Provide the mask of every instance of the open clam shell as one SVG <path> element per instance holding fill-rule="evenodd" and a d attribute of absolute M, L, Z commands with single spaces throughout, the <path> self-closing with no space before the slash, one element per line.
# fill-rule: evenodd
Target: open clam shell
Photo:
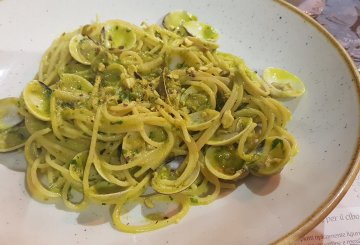
<path fill-rule="evenodd" d="M 136 41 L 136 35 L 134 31 L 130 27 L 126 26 L 125 26 L 120 22 L 114 21 L 110 21 L 105 24 L 105 25 L 103 29 L 102 34 L 104 45 L 107 48 L 132 49 L 131 48 L 135 45 Z"/>
<path fill-rule="evenodd" d="M 2 131 L 12 127 L 18 124 L 23 121 L 23 117 L 18 113 L 18 102 L 19 102 L 18 98 L 15 98 L 11 97 L 9 98 L 1 99 L 0 102 L 0 131 Z"/>
<path fill-rule="evenodd" d="M 29 134 L 25 127 L 23 122 L 23 118 L 18 112 L 18 108 L 19 102 L 17 98 L 8 98 L 0 100 L 0 152 L 8 152 L 19 148 L 23 146 L 29 136 Z"/>
<path fill-rule="evenodd" d="M 211 126 L 211 123 L 218 118 L 220 114 L 218 111 L 210 109 L 207 109 L 189 114 L 189 121 L 187 122 L 187 126 L 188 130 L 195 131 L 200 131 L 205 129 Z"/>
<path fill-rule="evenodd" d="M 208 170 L 216 176 L 221 179 L 232 180 L 244 177 L 248 174 L 248 170 L 246 168 L 245 163 L 238 155 L 236 149 L 229 146 L 212 146 L 207 149 L 205 156 L 205 164 Z"/>
<path fill-rule="evenodd" d="M 88 37 L 81 34 L 78 34 L 71 38 L 69 45 L 69 51 L 71 55 L 74 59 L 80 63 L 87 65 L 89 65 L 93 62 L 100 51 L 100 47 L 92 40 Z"/>
<path fill-rule="evenodd" d="M 287 98 L 291 98 L 301 96 L 305 91 L 305 86 L 301 79 L 288 71 L 282 69 L 271 67 L 267 67 L 263 73 L 263 77 L 264 81 L 268 83 L 270 87 L 270 94 L 275 97 Z"/>
<path fill-rule="evenodd" d="M 37 80 L 33 80 L 28 84 L 23 92 L 23 96 L 26 107 L 31 114 L 37 118 L 43 121 L 50 121 L 50 99 L 52 92 L 52 90 L 47 86 L 43 83 Z"/>

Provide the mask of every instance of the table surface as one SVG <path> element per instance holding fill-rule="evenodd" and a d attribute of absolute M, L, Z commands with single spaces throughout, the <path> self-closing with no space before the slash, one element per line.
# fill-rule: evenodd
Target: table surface
<path fill-rule="evenodd" d="M 313 17 L 335 36 L 338 41 L 342 44 L 352 57 L 359 70 L 360 70 L 360 0 L 287 0 Z"/>
<path fill-rule="evenodd" d="M 353 59 L 360 72 L 360 0 L 288 0 L 288 1 L 316 19 L 320 23 L 329 31 L 330 31 L 349 53 Z M 329 214 L 327 218 L 298 242 L 297 245 L 315 245 L 332 244 L 330 245 L 341 244 L 360 245 L 360 172 L 351 188 L 336 208 Z"/>

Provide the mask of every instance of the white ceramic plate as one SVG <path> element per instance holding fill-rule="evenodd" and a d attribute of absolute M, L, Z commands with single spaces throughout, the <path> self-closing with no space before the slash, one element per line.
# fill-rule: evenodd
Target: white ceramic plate
<path fill-rule="evenodd" d="M 19 95 L 23 87 L 36 73 L 41 55 L 55 37 L 64 32 L 95 20 L 97 15 L 102 20 L 120 18 L 139 25 L 142 21 L 157 22 L 170 10 L 185 9 L 197 15 L 200 19 L 213 25 L 221 32 L 221 50 L 234 53 L 244 58 L 252 68 L 260 70 L 268 66 L 282 67 L 300 76 L 308 88 L 304 96 L 288 104 L 294 113 L 289 129 L 299 140 L 300 152 L 279 176 L 265 179 L 250 178 L 234 192 L 207 206 L 194 207 L 180 223 L 157 231 L 135 235 L 118 232 L 109 224 L 110 214 L 108 208 L 93 209 L 79 214 L 66 211 L 54 205 L 41 204 L 30 198 L 24 186 L 24 160 L 20 152 L 0 156 L 0 239 L 2 244 L 181 244 L 262 244 L 277 241 L 290 242 L 302 235 L 321 221 L 339 201 L 351 183 L 359 167 L 358 143 L 360 110 L 359 105 L 359 78 L 348 58 L 333 39 L 312 21 L 297 13 L 290 7 L 275 1 L 254 0 L 226 1 L 209 0 L 205 1 L 188 0 L 176 1 L 154 0 L 135 0 L 127 1 L 111 0 L 49 1 L 45 0 L 19 1 L 1 0 L 0 5 L 0 97 Z"/>

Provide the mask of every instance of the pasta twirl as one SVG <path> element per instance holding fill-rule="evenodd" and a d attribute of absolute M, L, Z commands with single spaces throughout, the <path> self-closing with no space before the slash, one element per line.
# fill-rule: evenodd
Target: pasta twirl
<path fill-rule="evenodd" d="M 216 43 L 217 33 L 214 29 L 197 21 L 196 16 L 176 13 L 180 16 L 187 17 L 186 21 L 171 22 L 171 15 L 166 17 L 165 29 L 157 25 L 135 26 L 122 20 L 115 20 L 83 26 L 75 31 L 63 34 L 56 39 L 44 55 L 36 78 L 27 85 L 20 98 L 2 100 L 1 108 L 9 108 L 5 114 L 9 115 L 17 109 L 24 120 L 18 118 L 13 122 L 2 120 L 0 144 L 2 151 L 9 151 L 25 145 L 27 168 L 26 178 L 28 188 L 34 198 L 44 201 L 61 199 L 69 209 L 79 211 L 85 209 L 91 203 L 115 206 L 113 213 L 115 227 L 125 232 L 141 232 L 157 229 L 176 222 L 186 214 L 190 206 L 208 204 L 215 200 L 223 188 L 235 188 L 238 180 L 250 174 L 263 176 L 278 174 L 297 151 L 295 138 L 285 129 L 292 114 L 279 102 L 271 97 L 272 84 L 266 82 L 247 66 L 243 60 L 234 55 L 220 52 Z M 175 203 L 179 207 L 173 215 L 164 214 L 152 215 L 144 225 L 125 224 L 122 218 L 128 203 L 136 203 L 152 209 L 161 202 Z M 289 89 L 288 85 L 277 85 L 276 91 Z"/>

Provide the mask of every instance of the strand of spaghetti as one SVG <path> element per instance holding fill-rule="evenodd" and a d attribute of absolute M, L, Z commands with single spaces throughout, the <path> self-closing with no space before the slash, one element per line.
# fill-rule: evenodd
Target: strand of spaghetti
<path fill-rule="evenodd" d="M 204 54 L 200 54 L 199 57 L 205 64 L 211 64 L 211 62 Z"/>
<path fill-rule="evenodd" d="M 267 127 L 266 131 L 265 128 L 263 134 L 262 133 L 263 138 L 270 133 L 274 126 L 275 118 L 274 111 L 272 108 L 272 107 L 265 98 L 263 100 L 263 97 L 260 101 L 259 106 L 261 110 L 265 115 L 267 119 Z"/>
<path fill-rule="evenodd" d="M 139 156 L 131 161 L 121 165 L 114 165 L 103 162 L 103 165 L 106 169 L 114 171 L 119 171 L 128 169 L 139 166 L 140 167 L 147 163 L 147 161 L 152 160 L 155 162 L 159 162 L 158 158 L 162 159 L 164 156 L 166 152 L 162 151 L 165 149 L 159 148 L 155 148 L 155 149 L 148 151 L 144 152 L 141 156 Z M 172 140 L 173 139 L 169 137 L 167 142 L 164 144 L 165 148 L 168 143 L 171 147 Z M 158 159 L 155 161 L 153 160 Z"/>
<path fill-rule="evenodd" d="M 66 119 L 72 120 L 70 119 L 76 119 L 89 122 L 94 120 L 94 112 L 91 111 L 85 108 L 81 108 L 77 109 L 76 108 L 72 109 L 68 108 L 64 108 L 62 112 L 62 116 Z"/>
<path fill-rule="evenodd" d="M 50 99 L 50 120 L 51 122 L 52 130 L 54 134 L 58 139 L 62 140 L 64 139 L 60 132 L 59 131 L 59 121 L 57 113 L 56 103 L 56 99 L 54 95 L 55 94 L 53 94 Z"/>
<path fill-rule="evenodd" d="M 159 153 L 155 155 L 155 157 L 146 160 L 150 162 L 149 163 L 142 166 L 141 167 L 138 171 L 136 171 L 134 175 L 135 177 L 139 177 L 144 174 L 144 173 L 150 169 L 155 170 L 165 161 L 167 156 L 170 154 L 171 150 L 173 147 L 175 142 L 175 138 L 172 132 L 168 128 L 164 128 L 167 134 L 167 141 L 162 143 L 164 144 L 158 148 Z"/>
<path fill-rule="evenodd" d="M 106 108 L 106 106 L 102 106 L 102 108 L 101 110 L 104 118 L 111 122 L 116 122 L 122 119 L 123 123 L 126 122 L 133 124 L 137 122 L 140 119 L 144 117 L 150 115 L 152 115 L 152 113 L 142 113 L 142 117 L 140 118 L 138 117 L 140 116 L 132 115 L 132 114 L 124 116 L 119 116 L 110 114 Z"/>
<path fill-rule="evenodd" d="M 66 121 L 62 121 L 62 125 L 59 128 L 60 133 L 65 137 L 72 139 L 75 139 L 84 138 L 84 137 L 83 133 L 73 126 L 74 125 Z"/>
<path fill-rule="evenodd" d="M 249 69 L 244 65 L 246 64 L 240 63 L 242 64 L 238 64 L 237 74 L 241 77 L 244 83 L 244 89 L 250 94 L 254 96 L 265 96 L 269 95 L 270 91 L 269 87 L 264 81 L 258 80 L 253 80 L 248 76 L 247 71 L 249 71 Z"/>
<path fill-rule="evenodd" d="M 184 58 L 187 63 L 192 64 L 190 65 L 194 67 L 198 67 L 201 66 L 203 64 L 198 55 L 196 51 L 191 51 L 191 49 L 187 49 L 189 50 L 183 51 L 184 55 Z"/>
<path fill-rule="evenodd" d="M 216 105 L 216 96 L 212 89 L 207 85 L 205 83 L 196 81 L 188 81 L 183 83 L 186 85 L 188 85 L 192 86 L 197 87 L 204 91 L 209 95 L 210 101 L 211 109 L 215 109 Z"/>
<path fill-rule="evenodd" d="M 204 178 L 202 174 L 201 174 L 202 180 L 200 183 L 197 183 L 199 179 L 199 176 L 196 180 L 191 186 L 181 192 L 181 193 L 186 195 L 192 197 L 191 200 L 194 201 L 194 197 L 196 196 L 200 196 L 204 194 L 209 192 L 209 181 L 205 178 Z"/>
<path fill-rule="evenodd" d="M 216 59 L 214 57 L 212 53 L 208 50 L 205 52 L 206 57 L 210 60 L 212 64 L 217 65 L 218 65 L 218 63 Z"/>
<path fill-rule="evenodd" d="M 275 119 L 279 122 L 281 122 L 281 116 L 275 106 L 271 105 L 270 105 L 264 101 L 262 97 L 257 97 L 259 98 L 254 97 L 250 97 L 246 96 L 243 101 L 244 103 L 248 103 L 250 106 L 258 108 L 265 116 L 268 124 L 267 129 L 264 133 L 264 135 L 267 135 L 272 129 L 274 127 Z"/>
<path fill-rule="evenodd" d="M 135 185 L 139 182 L 130 174 L 129 170 L 124 170 L 121 172 L 125 174 L 124 175 L 129 183 L 132 185 Z"/>
<path fill-rule="evenodd" d="M 100 194 L 93 190 L 93 188 L 92 187 L 89 191 L 89 197 L 90 197 L 96 202 L 100 203 L 115 204 L 120 203 L 129 199 L 135 196 L 139 196 L 144 190 L 148 183 L 150 178 L 148 174 L 138 183 L 134 186 L 131 186 L 124 190 L 117 192 L 105 194 Z"/>
<path fill-rule="evenodd" d="M 291 153 L 292 156 L 296 155 L 298 151 L 298 147 L 297 142 L 294 136 L 287 131 L 282 128 L 283 127 L 275 126 L 274 128 L 288 140 L 292 148 Z"/>
<path fill-rule="evenodd" d="M 204 82 L 208 82 L 214 84 L 220 89 L 224 92 L 225 96 L 227 96 L 227 97 L 231 94 L 231 90 L 228 88 L 226 84 L 225 84 L 221 81 L 215 77 L 209 77 L 197 75 L 195 72 L 195 75 L 194 80 L 198 80 Z"/>
<path fill-rule="evenodd" d="M 157 116 L 149 116 L 143 117 L 142 121 L 146 124 L 155 125 L 163 127 L 167 127 L 170 128 L 171 126 L 171 124 L 164 118 L 160 117 L 160 115 L 155 115 Z M 140 114 L 141 116 L 143 115 L 141 114 Z"/>
<path fill-rule="evenodd" d="M 159 192 L 167 194 L 176 193 L 181 191 L 185 189 L 193 183 L 198 176 L 199 170 L 200 172 L 200 167 L 198 162 L 199 154 L 194 141 L 188 142 L 185 141 L 188 149 L 188 153 L 187 157 L 182 164 L 187 163 L 184 170 L 179 177 L 174 180 L 164 179 L 156 173 L 152 180 L 152 187 Z"/>
<path fill-rule="evenodd" d="M 103 171 L 103 167 L 96 153 L 94 153 L 93 156 L 93 165 L 95 168 L 97 172 L 106 182 L 114 184 L 108 177 L 108 176 L 104 170 Z"/>
<path fill-rule="evenodd" d="M 159 52 L 158 53 L 159 56 L 166 56 L 168 53 L 170 49 L 169 44 L 170 43 L 164 42 L 163 42 L 162 46 Z"/>
<path fill-rule="evenodd" d="M 268 117 L 266 117 L 262 111 L 252 108 L 246 108 L 244 109 L 243 109 L 234 113 L 234 117 L 249 117 L 253 118 L 258 117 L 260 118 L 262 127 L 261 128 L 261 136 L 259 137 L 259 141 L 261 142 L 269 132 L 267 129 L 268 129 Z M 271 127 L 270 129 L 272 129 Z"/>
<path fill-rule="evenodd" d="M 185 141 L 187 142 L 191 142 L 191 137 L 187 129 L 185 120 L 182 118 L 179 112 L 175 110 L 170 106 L 162 100 L 159 97 L 155 102 L 163 107 L 175 116 L 175 120 L 171 120 L 170 122 L 180 127 L 184 136 Z M 161 111 L 160 112 L 161 114 Z M 171 116 L 170 117 L 171 119 Z"/>
<path fill-rule="evenodd" d="M 35 199 L 41 201 L 47 201 L 48 199 L 48 197 L 46 196 L 37 189 L 35 185 L 32 181 L 31 176 L 31 167 L 29 164 L 26 169 L 26 181 L 27 189 L 28 189 L 31 196 Z"/>
<path fill-rule="evenodd" d="M 100 134 L 98 133 L 97 135 L 98 139 L 106 142 L 111 141 L 121 140 L 124 136 L 122 134 L 112 135 L 106 135 Z M 75 120 L 74 123 L 78 128 L 82 130 L 85 134 L 86 135 L 90 137 L 92 136 L 92 131 L 89 127 L 85 125 L 85 123 L 81 121 Z"/>
<path fill-rule="evenodd" d="M 131 112 L 132 108 L 136 106 L 136 103 L 134 102 L 129 102 L 131 103 L 127 103 L 126 105 L 123 103 L 117 105 L 109 106 L 109 108 L 112 112 L 113 111 L 117 112 L 116 115 L 121 116 L 122 116 L 130 112 Z M 119 114 L 120 113 L 122 114 Z"/>
<path fill-rule="evenodd" d="M 143 61 L 139 54 L 133 51 L 125 51 L 120 54 L 120 58 L 124 64 L 133 64 L 138 65 L 143 64 Z"/>
<path fill-rule="evenodd" d="M 33 133 L 28 139 L 25 144 L 24 150 L 25 154 L 25 157 L 27 161 L 28 165 L 32 165 L 32 164 L 36 159 L 35 160 L 33 156 L 35 154 L 33 153 L 31 148 L 32 144 L 40 137 L 52 131 L 51 130 L 50 128 L 47 128 L 40 130 Z"/>
<path fill-rule="evenodd" d="M 124 187 L 128 187 L 129 186 L 134 184 L 128 181 L 124 181 L 117 179 L 119 178 L 114 177 L 113 173 L 112 172 L 114 171 L 109 171 L 105 170 L 104 169 L 103 174 L 105 177 L 105 179 L 108 179 L 110 183 L 112 183 L 118 186 Z M 104 162 L 106 161 L 96 160 L 100 162 L 100 166 L 106 168 L 104 165 L 110 163 Z"/>
<path fill-rule="evenodd" d="M 187 155 L 188 151 L 187 153 L 187 150 L 178 148 L 174 148 L 172 149 L 172 153 L 175 157 L 178 156 L 182 156 Z"/>
<path fill-rule="evenodd" d="M 154 70 L 162 64 L 163 64 L 163 59 L 161 56 L 150 61 L 140 64 L 138 68 L 139 71 L 146 74 L 152 72 L 150 71 Z"/>
<path fill-rule="evenodd" d="M 98 133 L 99 123 L 100 125 L 101 111 L 99 107 L 96 112 L 92 133 L 90 147 L 88 157 L 86 161 L 86 162 L 83 175 L 83 186 L 84 194 L 85 196 L 89 195 L 89 190 L 90 186 L 89 185 L 89 181 L 90 169 L 93 163 L 93 159 L 94 157 L 96 144 Z"/>
<path fill-rule="evenodd" d="M 59 56 L 60 56 L 61 52 L 67 44 L 62 40 L 61 39 L 61 44 L 56 46 L 54 50 L 53 51 L 52 57 L 49 63 L 49 68 L 47 69 L 51 70 L 50 74 L 48 73 L 46 78 L 43 82 L 47 85 L 51 85 L 54 83 L 54 79 L 59 76 L 58 75 L 56 69 L 54 69 L 57 64 L 58 61 L 61 60 Z"/>
<path fill-rule="evenodd" d="M 228 77 L 226 76 L 230 76 L 230 72 L 228 71 L 223 72 L 226 73 L 223 76 L 219 75 L 215 75 L 214 77 L 223 83 L 227 86 L 229 86 L 231 81 L 232 80 Z"/>
<path fill-rule="evenodd" d="M 82 101 L 83 102 L 88 100 L 89 98 L 90 97 L 82 92 L 78 92 L 72 91 L 70 92 L 57 89 L 55 90 L 54 90 L 53 94 L 61 100 L 63 101 L 72 102 Z"/>
<path fill-rule="evenodd" d="M 139 131 L 139 132 L 141 136 L 147 144 L 148 144 L 155 147 L 159 147 L 164 143 L 162 142 L 158 142 L 154 141 L 151 139 L 149 137 L 145 131 L 144 125 Z M 139 113 L 136 107 L 132 109 L 133 113 L 133 114 L 139 116 Z"/>
<path fill-rule="evenodd" d="M 140 112 L 142 115 L 153 116 L 159 116 L 159 112 L 155 111 L 152 111 L 145 106 L 141 105 L 136 105 L 135 107 L 139 114 Z"/>
<path fill-rule="evenodd" d="M 253 159 L 253 155 L 251 154 L 247 154 L 245 150 L 245 145 L 246 141 L 250 134 L 255 128 L 256 127 L 256 123 L 251 123 L 243 133 L 241 136 L 239 141 L 237 150 L 239 157 L 246 161 L 250 161 Z"/>
<path fill-rule="evenodd" d="M 175 125 L 175 120 L 171 115 L 158 105 L 156 108 L 164 118 L 172 124 Z"/>
<path fill-rule="evenodd" d="M 181 110 L 178 111 L 178 112 L 182 118 L 185 118 L 183 119 L 187 122 L 191 121 L 190 117 L 188 113 Z"/>
<path fill-rule="evenodd" d="M 177 222 L 186 215 L 189 210 L 190 206 L 189 198 L 183 195 L 173 195 L 173 197 L 174 201 L 179 203 L 181 206 L 181 210 L 177 213 L 169 218 L 165 220 L 161 220 L 153 221 L 152 223 L 143 225 L 135 226 L 137 225 L 124 224 L 121 220 L 121 212 L 125 203 L 123 202 L 117 204 L 114 209 L 113 216 L 113 221 L 115 225 L 116 228 L 122 231 L 134 233 L 136 233 L 154 230 L 159 229 L 161 228 Z"/>
<path fill-rule="evenodd" d="M 60 172 L 53 168 L 42 158 L 43 163 L 38 166 L 47 166 L 45 167 L 47 168 L 40 169 L 40 167 L 39 168 L 40 175 L 41 173 L 42 175 L 42 171 L 46 170 L 47 171 L 45 175 L 44 173 L 44 177 L 46 174 L 47 180 L 47 185 L 49 190 L 53 192 L 58 192 L 60 193 L 61 188 L 65 182 L 65 178 L 62 176 Z"/>
<path fill-rule="evenodd" d="M 55 142 L 48 137 L 44 136 L 39 136 L 37 139 L 37 143 L 41 145 L 47 151 L 52 155 L 56 157 L 57 159 L 63 161 L 61 162 L 66 163 L 70 161 L 76 154 L 77 153 L 73 150 L 65 147 Z"/>
<path fill-rule="evenodd" d="M 44 196 L 48 198 L 57 198 L 61 196 L 61 194 L 57 192 L 53 192 L 44 187 L 40 181 L 37 174 L 37 170 L 40 163 L 41 158 L 37 158 L 31 166 L 29 166 L 30 170 L 30 179 L 35 189 Z"/>
<path fill-rule="evenodd" d="M 140 51 L 141 51 L 144 46 L 144 42 L 142 40 L 138 40 L 137 43 L 136 48 L 135 46 L 135 50 L 139 52 Z"/>
<path fill-rule="evenodd" d="M 50 155 L 48 151 L 45 156 L 45 160 L 48 165 L 53 168 L 60 172 L 64 178 L 65 177 L 67 180 L 71 180 L 73 178 L 70 175 L 69 170 L 63 166 L 57 163 L 56 161 L 52 160 Z"/>
<path fill-rule="evenodd" d="M 198 204 L 205 205 L 210 203 L 214 201 L 219 196 L 221 188 L 220 187 L 220 183 L 218 178 L 217 178 L 208 171 L 203 162 L 200 165 L 201 169 L 200 167 L 201 172 L 204 176 L 206 180 L 207 180 L 215 186 L 215 187 L 212 193 L 204 197 L 196 197 L 196 202 L 197 200 Z"/>
<path fill-rule="evenodd" d="M 91 93 L 91 103 L 93 108 L 97 108 L 97 104 L 99 100 L 99 98 L 97 96 L 99 88 L 101 82 L 101 78 L 98 74 L 95 78 L 95 83 L 93 87 L 93 89 Z"/>
<path fill-rule="evenodd" d="M 281 118 L 280 126 L 284 128 L 289 120 L 291 119 L 291 113 L 287 108 L 277 101 L 271 98 L 267 98 L 267 100 L 271 102 L 280 112 L 281 116 L 280 118 Z"/>
<path fill-rule="evenodd" d="M 154 54 L 160 50 L 161 50 L 162 46 L 163 45 L 158 45 L 156 46 L 148 52 L 150 53 L 148 54 Z"/>
<path fill-rule="evenodd" d="M 239 107 L 243 102 L 244 91 L 243 84 L 241 83 L 239 83 L 238 93 L 238 97 L 234 105 L 231 110 L 232 113 L 234 113 Z"/>
<path fill-rule="evenodd" d="M 273 128 L 274 126 L 275 118 L 277 118 L 277 121 L 281 122 L 281 115 L 279 115 L 277 108 L 271 104 L 267 103 L 267 101 L 260 97 L 259 98 L 255 98 L 251 97 L 252 98 L 248 98 L 244 101 L 247 101 L 250 105 L 254 105 L 265 115 L 267 123 L 265 127 L 262 130 L 262 138 L 265 138 L 266 134 L 267 136 Z"/>
<path fill-rule="evenodd" d="M 54 63 L 53 60 L 56 60 L 57 57 L 54 54 L 54 53 L 62 40 L 62 38 L 60 37 L 55 40 L 47 51 L 44 55 L 44 59 L 42 59 L 41 66 L 41 71 L 46 68 L 45 74 L 43 73 L 40 74 L 41 80 L 39 81 L 47 81 L 45 80 L 49 77 L 44 75 L 46 74 L 47 75 L 48 71 L 52 69 L 49 68 L 53 68 Z M 49 61 L 50 58 L 50 63 Z M 51 67 L 50 65 L 51 63 Z M 54 75 L 54 72 L 53 73 Z"/>
<path fill-rule="evenodd" d="M 220 119 L 224 113 L 226 111 L 232 108 L 235 103 L 238 96 L 238 85 L 234 83 L 232 91 L 228 99 L 220 112 L 220 117 L 214 121 L 212 126 L 205 130 L 205 131 L 197 141 L 196 143 L 197 149 L 201 149 L 212 136 L 218 128 L 219 127 L 221 123 Z"/>
<path fill-rule="evenodd" d="M 179 35 L 173 32 L 160 27 L 159 25 L 154 24 L 149 27 L 153 29 L 153 30 L 166 35 L 175 39 L 179 39 L 180 37 Z"/>
<path fill-rule="evenodd" d="M 83 210 L 88 206 L 88 202 L 85 196 L 83 195 L 82 194 L 82 199 L 80 202 L 76 203 L 72 202 L 67 198 L 71 195 L 70 191 L 71 187 L 72 189 L 71 182 L 67 181 L 64 185 L 61 193 L 62 199 L 66 207 L 70 209 L 70 210 L 79 211 Z"/>

